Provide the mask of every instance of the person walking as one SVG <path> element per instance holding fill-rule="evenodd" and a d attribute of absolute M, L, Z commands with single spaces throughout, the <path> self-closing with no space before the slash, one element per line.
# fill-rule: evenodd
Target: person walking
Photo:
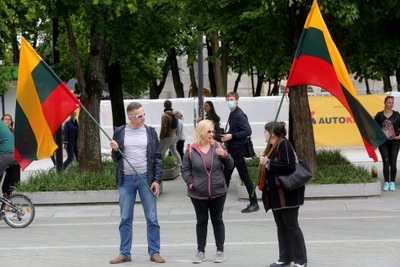
<path fill-rule="evenodd" d="M 169 100 L 164 100 L 164 113 L 161 118 L 160 141 L 161 154 L 163 158 L 168 150 L 169 150 L 172 155 L 176 157 L 177 161 L 180 166 L 182 165 L 182 161 L 180 156 L 177 150 L 176 143 L 176 130 L 178 126 L 178 122 L 174 115 L 172 107 L 172 102 Z"/>
<path fill-rule="evenodd" d="M 236 167 L 241 180 L 245 186 L 249 196 L 250 204 L 240 212 L 247 213 L 258 211 L 259 207 L 253 183 L 250 177 L 245 160 L 245 156 L 246 150 L 245 146 L 247 139 L 252 133 L 252 131 L 246 115 L 238 106 L 239 95 L 235 92 L 227 92 L 226 97 L 227 107 L 231 110 L 228 121 L 229 130 L 222 136 L 221 141 L 225 143 L 228 151 L 232 156 L 234 160 L 234 167 Z M 227 186 L 229 186 L 233 169 L 224 169 L 224 172 L 226 179 Z"/>
<path fill-rule="evenodd" d="M 21 169 L 19 165 L 15 160 L 13 164 L 6 170 L 6 174 L 3 182 L 2 191 L 3 193 L 6 197 L 12 194 L 12 193 L 14 186 L 20 182 L 21 173 Z M 1 119 L 13 134 L 14 134 L 14 122 L 12 116 L 9 114 L 4 114 Z"/>
<path fill-rule="evenodd" d="M 303 233 L 299 226 L 298 219 L 299 207 L 304 204 L 304 199 L 305 185 L 299 188 L 291 191 L 287 191 L 276 182 L 276 176 L 290 174 L 295 170 L 296 158 L 295 153 L 290 143 L 285 137 L 287 132 L 284 122 L 270 122 L 265 125 L 264 134 L 265 139 L 267 142 L 272 134 L 270 145 L 266 150 L 264 155 L 260 158 L 260 165 L 265 166 L 264 173 L 261 178 L 262 196 L 264 207 L 266 212 L 271 209 L 277 226 L 277 230 L 279 253 L 279 259 L 270 265 L 270 267 L 275 267 L 290 266 L 291 262 L 294 261 L 294 267 L 303 267 L 307 266 L 307 256 L 305 243 Z"/>
<path fill-rule="evenodd" d="M 78 154 L 77 143 L 78 139 L 79 127 L 76 116 L 77 114 L 75 110 L 74 112 L 72 112 L 68 121 L 64 123 L 63 132 L 63 146 L 64 148 L 67 152 L 67 158 L 64 162 L 63 164 L 63 168 L 64 170 L 73 162 L 74 158 L 78 159 Z"/>
<path fill-rule="evenodd" d="M 383 191 L 395 191 L 395 183 L 397 171 L 397 161 L 400 145 L 400 113 L 393 110 L 394 104 L 394 96 L 387 96 L 384 101 L 384 110 L 379 112 L 375 116 L 375 120 L 382 129 L 388 138 L 388 140 L 378 147 L 382 158 L 383 166 L 384 183 L 383 187 Z"/>
<path fill-rule="evenodd" d="M 215 132 L 214 139 L 220 142 L 221 141 L 221 137 L 223 133 L 223 129 L 221 127 L 220 122 L 220 118 L 217 114 L 215 110 L 214 105 L 212 101 L 207 101 L 204 103 L 205 119 L 207 119 L 213 121 L 214 125 Z"/>
<path fill-rule="evenodd" d="M 185 136 L 183 129 L 183 116 L 181 112 L 175 110 L 174 115 L 178 121 L 178 124 L 176 132 L 176 138 L 177 142 L 176 143 L 176 147 L 178 152 L 181 157 L 181 160 L 183 160 L 184 150 L 184 145 L 186 137 Z"/>
<path fill-rule="evenodd" d="M 233 167 L 233 159 L 220 143 L 216 142 L 213 138 L 215 132 L 213 122 L 209 120 L 203 120 L 198 123 L 193 140 L 193 143 L 189 145 L 184 156 L 182 170 L 182 177 L 187 186 L 187 196 L 190 198 L 195 210 L 197 221 L 196 225 L 197 247 L 197 252 L 192 263 L 202 263 L 205 259 L 205 251 L 207 235 L 209 213 L 213 227 L 216 246 L 217 250 L 214 262 L 220 263 L 225 261 L 224 253 L 225 229 L 223 219 L 223 212 L 227 189 L 223 172 L 224 167 L 229 169 Z"/>
<path fill-rule="evenodd" d="M 129 123 L 116 128 L 114 132 L 113 139 L 110 143 L 112 150 L 112 159 L 117 162 L 116 177 L 118 188 L 121 219 L 119 226 L 120 240 L 120 254 L 109 262 L 115 264 L 131 261 L 131 255 L 133 227 L 133 219 L 136 194 L 139 193 L 145 216 L 147 225 L 147 232 L 148 252 L 150 256 L 150 261 L 157 263 L 164 263 L 165 259 L 160 256 L 160 228 L 157 216 L 157 205 L 156 198 L 160 193 L 160 189 L 162 170 L 162 162 L 157 134 L 154 128 L 149 126 L 145 125 L 145 112 L 143 106 L 137 102 L 131 102 L 126 108 Z M 122 156 L 119 151 L 125 154 L 126 158 L 136 170 L 135 172 Z M 149 187 L 154 192 L 150 192 Z"/>

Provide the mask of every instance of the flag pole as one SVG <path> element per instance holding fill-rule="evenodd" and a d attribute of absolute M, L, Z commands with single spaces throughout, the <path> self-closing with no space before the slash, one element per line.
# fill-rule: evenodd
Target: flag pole
<path fill-rule="evenodd" d="M 128 164 L 137 175 L 140 179 L 146 186 L 147 189 L 151 192 L 153 196 L 155 196 L 153 191 L 151 189 L 147 182 L 144 179 L 137 171 L 134 167 L 126 157 L 124 153 L 121 151 L 119 147 L 118 146 L 118 151 L 121 155 L 122 157 Z M 81 103 L 81 108 L 92 120 L 104 134 L 108 139 L 110 141 L 112 141 L 112 139 L 105 131 L 91 114 Z"/>

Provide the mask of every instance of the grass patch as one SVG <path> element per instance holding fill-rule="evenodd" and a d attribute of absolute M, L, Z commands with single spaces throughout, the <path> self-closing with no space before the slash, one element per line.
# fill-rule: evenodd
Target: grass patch
<path fill-rule="evenodd" d="M 85 173 L 80 173 L 78 166 L 74 164 L 69 167 L 66 171 L 58 173 L 54 170 L 38 171 L 33 174 L 29 179 L 17 185 L 15 190 L 21 192 L 69 191 L 103 190 L 113 190 L 117 188 L 115 181 L 115 175 L 116 163 L 109 161 L 107 161 L 102 163 L 102 170 L 98 173 L 87 172 Z"/>
<path fill-rule="evenodd" d="M 370 172 L 366 168 L 362 166 L 357 166 L 348 161 L 340 152 L 340 150 L 318 150 L 317 153 L 317 171 L 315 172 L 313 177 L 310 181 L 310 183 L 315 184 L 340 184 L 361 183 L 376 182 L 377 178 L 372 176 Z"/>

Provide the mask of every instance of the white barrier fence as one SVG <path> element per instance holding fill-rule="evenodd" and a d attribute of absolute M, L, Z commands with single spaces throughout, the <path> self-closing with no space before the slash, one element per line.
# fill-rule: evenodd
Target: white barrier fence
<path fill-rule="evenodd" d="M 273 121 L 279 106 L 281 96 L 271 96 L 267 97 L 240 97 L 239 102 L 239 107 L 247 114 L 252 130 L 252 137 L 253 143 L 256 149 L 262 149 L 265 145 L 263 129 L 266 122 Z M 194 132 L 194 122 L 198 117 L 198 104 L 197 99 L 183 98 L 185 99 L 169 99 L 171 100 L 174 111 L 179 111 L 183 114 L 184 130 L 186 138 L 186 143 L 190 143 Z M 139 99 L 137 100 L 124 100 L 125 107 L 132 101 L 140 102 L 144 107 L 146 115 L 146 124 L 154 127 L 159 134 L 160 129 L 161 117 L 164 111 L 163 105 L 164 99 L 151 100 L 145 99 Z M 111 137 L 113 133 L 112 114 L 110 101 L 101 101 L 100 112 L 100 124 Z M 226 123 L 230 112 L 226 105 L 225 98 L 220 97 L 218 98 L 205 98 L 205 101 L 209 100 L 213 102 L 216 112 L 221 117 L 221 127 L 225 128 Z M 288 122 L 288 111 L 289 105 L 288 98 L 284 98 L 278 120 Z M 101 133 L 101 148 L 103 153 L 109 153 L 110 151 L 108 139 L 105 135 Z M 126 113 L 120 115 L 126 117 Z"/>

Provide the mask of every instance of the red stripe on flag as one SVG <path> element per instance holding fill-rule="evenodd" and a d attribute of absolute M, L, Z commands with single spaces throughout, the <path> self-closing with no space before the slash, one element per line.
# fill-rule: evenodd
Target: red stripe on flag
<path fill-rule="evenodd" d="M 293 86 L 301 84 L 309 85 L 313 85 L 321 87 L 328 91 L 337 98 L 341 103 L 346 102 L 346 99 L 342 91 L 342 89 L 333 66 L 324 60 L 311 56 L 302 55 L 300 58 L 294 60 L 293 65 L 287 85 L 289 86 Z M 345 108 L 349 108 L 347 104 Z"/>
<path fill-rule="evenodd" d="M 60 84 L 46 99 L 42 104 L 43 113 L 53 134 L 58 129 L 69 115 L 80 106 L 80 103 L 72 92 L 66 87 L 64 83 L 60 83 Z"/>
<path fill-rule="evenodd" d="M 17 161 L 23 171 L 32 161 L 33 160 L 22 159 L 22 158 L 18 150 L 15 147 L 14 152 L 15 160 Z"/>

